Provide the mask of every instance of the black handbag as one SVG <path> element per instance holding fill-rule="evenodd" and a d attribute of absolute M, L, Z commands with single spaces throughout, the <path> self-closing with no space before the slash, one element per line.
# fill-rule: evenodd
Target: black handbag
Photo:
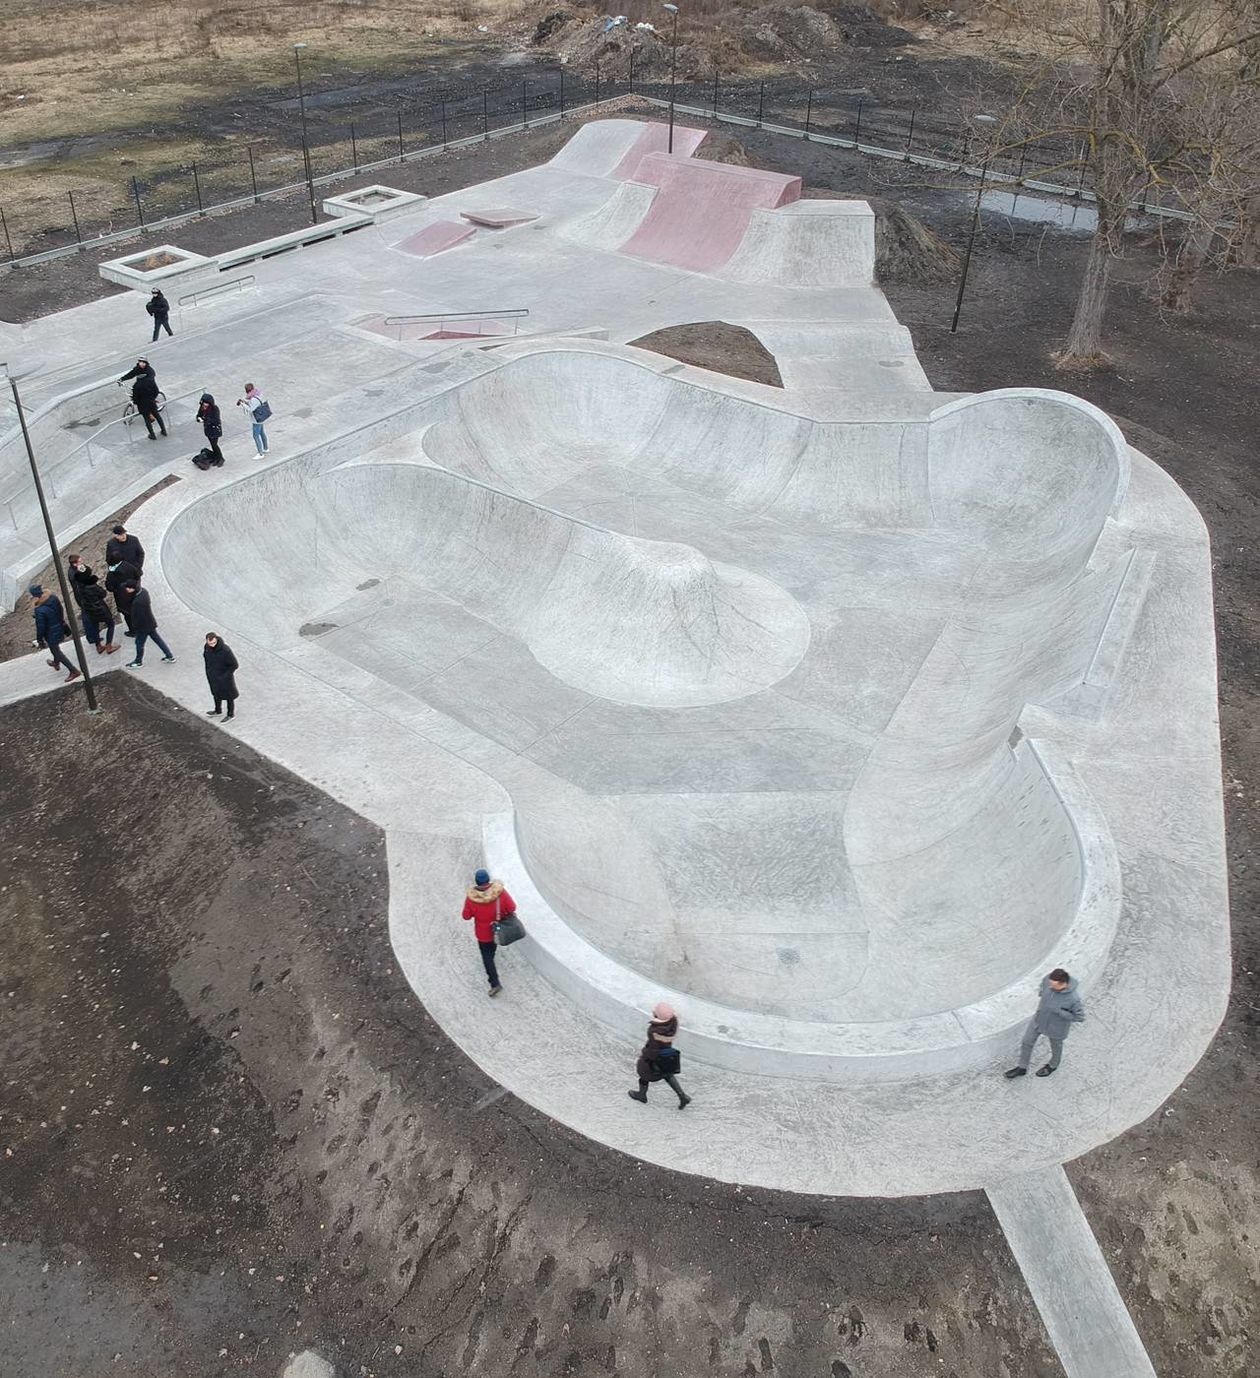
<path fill-rule="evenodd" d="M 526 937 L 526 931 L 522 922 L 516 914 L 510 914 L 492 923 L 492 927 L 496 942 L 501 946 L 506 946 Z"/>
<path fill-rule="evenodd" d="M 659 1050 L 654 1060 L 657 1068 L 663 1076 L 678 1075 L 681 1069 L 681 1053 L 676 1048 L 666 1047 Z"/>

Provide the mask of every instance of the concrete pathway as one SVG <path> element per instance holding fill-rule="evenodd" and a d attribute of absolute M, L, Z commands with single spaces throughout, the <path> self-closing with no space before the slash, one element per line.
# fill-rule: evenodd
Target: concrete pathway
<path fill-rule="evenodd" d="M 1155 1372 L 1102 1253 L 1062 1167 L 1009 1179 L 986 1190 L 1062 1363 L 1067 1378 L 1155 1378 Z"/>

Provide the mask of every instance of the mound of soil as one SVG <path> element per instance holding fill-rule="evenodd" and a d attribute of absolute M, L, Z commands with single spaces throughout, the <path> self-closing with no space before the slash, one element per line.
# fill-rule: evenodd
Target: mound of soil
<path fill-rule="evenodd" d="M 783 383 L 774 357 L 756 337 L 745 328 L 718 321 L 668 327 L 651 333 L 631 342 L 634 346 L 721 374 L 781 388 Z"/>
<path fill-rule="evenodd" d="M 722 23 L 704 22 L 691 26 L 684 14 L 677 54 L 677 78 L 690 81 L 709 76 L 716 70 L 729 74 L 771 66 L 791 68 L 841 48 L 846 42 L 846 25 L 824 10 L 805 5 L 774 3 L 751 6 L 734 5 L 722 15 Z M 531 42 L 552 52 L 562 63 L 589 71 L 597 61 L 619 66 L 627 63 L 633 51 L 635 71 L 645 79 L 662 79 L 670 73 L 672 59 L 670 32 L 660 15 L 638 22 L 633 14 L 627 23 L 610 28 L 606 14 L 579 7 L 558 9 L 552 4 L 538 14 Z"/>
<path fill-rule="evenodd" d="M 954 280 L 960 268 L 961 256 L 923 222 L 896 202 L 858 192 L 857 199 L 865 200 L 875 213 L 875 274 L 877 282 L 916 285 L 942 284 Z M 802 193 L 804 198 L 831 199 L 844 194 L 831 188 L 809 187 Z"/>
<path fill-rule="evenodd" d="M 712 130 L 694 154 L 696 158 L 735 166 L 748 167 L 753 165 L 747 150 L 741 142 L 729 135 Z"/>
<path fill-rule="evenodd" d="M 960 267 L 960 256 L 925 224 L 898 204 L 881 198 L 867 197 L 875 213 L 875 268 L 877 281 L 913 284 L 931 284 L 947 282 L 955 278 Z"/>

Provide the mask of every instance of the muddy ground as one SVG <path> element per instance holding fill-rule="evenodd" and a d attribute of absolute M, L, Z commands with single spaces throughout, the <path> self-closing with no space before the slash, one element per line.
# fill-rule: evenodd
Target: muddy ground
<path fill-rule="evenodd" d="M 981 1196 L 902 1202 L 823 1201 L 732 1189 L 640 1165 L 574 1137 L 495 1088 L 430 1022 L 396 969 L 386 930 L 383 842 L 374 828 L 129 677 L 102 682 L 103 715 L 88 717 L 77 694 L 54 694 L 0 713 L 3 759 L 0 930 L 6 1056 L 0 1180 L 0 1290 L 6 1372 L 50 1378 L 278 1373 L 288 1351 L 313 1347 L 350 1375 L 733 1375 L 779 1373 L 845 1378 L 999 1375 L 1050 1378 L 1058 1371 L 999 1229 Z M 481 994 L 470 943 L 469 999 Z"/>
<path fill-rule="evenodd" d="M 429 1024 L 394 969 L 384 929 L 384 875 L 378 837 L 360 821 L 132 681 L 114 675 L 102 687 L 106 715 L 89 720 L 72 690 L 1 713 L 0 963 L 6 1054 L 0 1169 L 0 1297 L 11 1297 L 3 1349 L 15 1372 L 38 1375 L 275 1373 L 288 1350 L 315 1347 L 353 1374 L 801 1375 L 805 1378 L 1053 1378 L 1061 1372 L 992 1216 L 981 1196 L 886 1202 L 819 1200 L 729 1189 L 638 1165 L 570 1136 L 495 1089 Z M 885 287 L 938 389 L 1065 384 L 1117 415 L 1132 441 L 1167 468 L 1198 503 L 1214 538 L 1236 971 L 1228 1017 L 1209 1055 L 1158 1115 L 1068 1169 L 1162 1378 L 1249 1378 L 1260 1321 L 1260 1168 L 1255 1130 L 1260 959 L 1256 838 L 1258 612 L 1255 377 L 1260 375 L 1260 304 L 1254 279 L 1240 273 L 1206 282 L 1196 317 L 1164 322 L 1142 289 L 1152 258 L 1137 239 L 1121 268 L 1111 316 L 1114 369 L 1067 381 L 1047 361 L 1066 326 L 1084 240 L 986 216 L 958 335 L 948 333 L 953 287 L 897 282 Z M 812 185 L 897 199 L 959 247 L 969 222 L 969 199 L 914 172 L 752 132 L 744 137 L 753 163 L 804 173 Z M 541 130 L 521 139 L 524 162 L 561 135 Z"/>

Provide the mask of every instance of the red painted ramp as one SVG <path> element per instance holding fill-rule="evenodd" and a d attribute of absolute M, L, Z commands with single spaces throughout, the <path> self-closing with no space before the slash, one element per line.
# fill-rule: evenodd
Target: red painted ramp
<path fill-rule="evenodd" d="M 655 153 L 641 158 L 634 181 L 658 187 L 651 206 L 631 238 L 622 246 L 622 253 L 699 272 L 714 272 L 730 259 L 742 241 L 754 210 L 774 209 L 800 199 L 801 179 L 761 170 L 707 162 L 688 157 Z"/>
<path fill-rule="evenodd" d="M 644 180 L 639 174 L 639 168 L 645 157 L 658 153 L 666 153 L 669 143 L 669 129 L 667 124 L 646 122 L 631 148 L 608 175 L 617 180 Z M 675 124 L 673 138 L 673 156 L 688 157 L 692 155 L 707 135 L 706 131 Z"/>

